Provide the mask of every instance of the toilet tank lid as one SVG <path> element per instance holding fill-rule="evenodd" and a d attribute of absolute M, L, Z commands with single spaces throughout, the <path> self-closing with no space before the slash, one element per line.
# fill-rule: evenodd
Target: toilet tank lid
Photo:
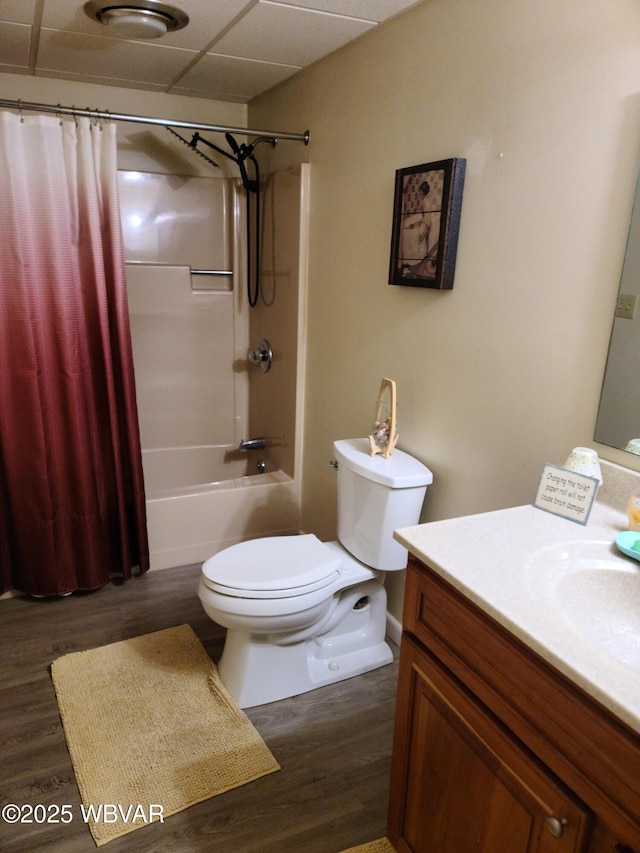
<path fill-rule="evenodd" d="M 429 468 L 408 454 L 397 449 L 386 459 L 380 454 L 371 457 L 369 440 L 365 437 L 356 439 L 338 440 L 333 443 L 334 453 L 339 464 L 345 465 L 349 469 L 370 480 L 381 484 L 393 489 L 427 486 L 433 482 L 433 475 Z"/>

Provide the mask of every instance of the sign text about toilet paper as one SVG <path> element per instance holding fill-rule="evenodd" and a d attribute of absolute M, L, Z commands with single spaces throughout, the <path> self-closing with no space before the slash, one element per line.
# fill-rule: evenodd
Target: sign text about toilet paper
<path fill-rule="evenodd" d="M 543 469 L 534 505 L 540 509 L 576 522 L 585 525 L 589 516 L 599 483 L 596 479 L 573 472 L 547 463 Z"/>

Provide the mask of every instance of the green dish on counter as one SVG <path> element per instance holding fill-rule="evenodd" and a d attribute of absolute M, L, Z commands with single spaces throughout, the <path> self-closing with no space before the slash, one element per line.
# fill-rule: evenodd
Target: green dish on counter
<path fill-rule="evenodd" d="M 628 556 L 640 561 L 640 532 L 636 531 L 623 531 L 616 538 L 615 543 L 619 550 Z"/>

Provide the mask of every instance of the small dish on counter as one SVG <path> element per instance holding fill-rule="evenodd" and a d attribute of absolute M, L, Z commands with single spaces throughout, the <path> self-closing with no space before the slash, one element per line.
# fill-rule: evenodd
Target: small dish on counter
<path fill-rule="evenodd" d="M 617 548 L 626 555 L 640 561 L 640 532 L 636 531 L 625 531 L 618 534 L 615 541 Z"/>

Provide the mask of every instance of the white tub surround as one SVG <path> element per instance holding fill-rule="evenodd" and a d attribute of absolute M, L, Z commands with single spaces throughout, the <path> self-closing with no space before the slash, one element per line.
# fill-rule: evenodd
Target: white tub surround
<path fill-rule="evenodd" d="M 631 574 L 631 585 L 640 584 L 640 563 L 622 555 L 615 546 L 616 535 L 627 528 L 626 505 L 629 495 L 640 492 L 640 476 L 619 466 L 601 462 L 604 480 L 586 527 L 528 505 L 409 527 L 395 531 L 396 539 L 433 570 L 629 726 L 640 733 L 640 614 L 628 608 L 622 630 L 628 652 L 626 662 L 618 656 L 616 632 L 604 612 L 605 599 L 609 597 L 608 578 Z M 588 608 L 603 607 L 600 637 L 586 634 L 576 620 Z M 566 579 L 578 569 L 583 573 L 595 569 L 600 588 L 587 590 Z"/>
<path fill-rule="evenodd" d="M 300 487 L 305 364 L 307 235 L 310 173 L 307 164 L 266 176 L 262 299 L 249 313 L 246 296 L 244 197 L 233 180 L 131 172 L 122 176 L 123 214 L 127 235 L 129 297 L 145 483 L 151 569 L 162 569 L 200 562 L 239 541 L 300 531 Z M 266 375 L 249 362 L 247 354 L 264 337 L 274 345 L 274 365 Z M 266 451 L 238 452 L 240 441 L 260 436 L 273 437 Z"/>

